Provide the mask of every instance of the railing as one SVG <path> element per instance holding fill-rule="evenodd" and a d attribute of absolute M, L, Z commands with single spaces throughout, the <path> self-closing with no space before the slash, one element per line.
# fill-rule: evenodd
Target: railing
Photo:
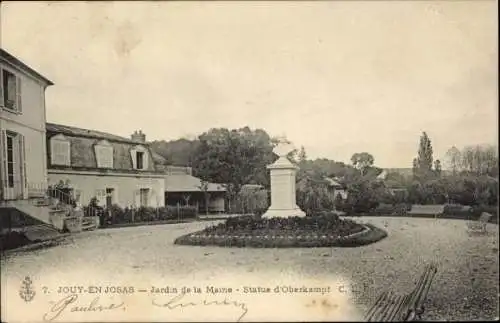
<path fill-rule="evenodd" d="M 48 187 L 47 183 L 27 183 L 21 180 L 2 180 L 0 183 L 0 200 L 19 200 L 28 198 L 33 197 L 42 197 L 46 194 Z"/>

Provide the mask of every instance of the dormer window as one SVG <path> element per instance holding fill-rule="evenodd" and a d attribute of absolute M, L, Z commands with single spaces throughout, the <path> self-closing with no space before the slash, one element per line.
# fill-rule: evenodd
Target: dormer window
<path fill-rule="evenodd" d="M 144 152 L 138 151 L 136 153 L 136 157 L 137 169 L 143 169 L 144 167 Z"/>
<path fill-rule="evenodd" d="M 71 162 L 70 161 L 70 142 L 65 136 L 61 135 L 56 135 L 50 139 L 51 153 L 51 165 L 57 165 L 70 166 Z"/>
<path fill-rule="evenodd" d="M 148 149 L 143 146 L 139 145 L 131 149 L 131 154 L 133 166 L 134 169 L 140 170 L 144 170 L 148 169 L 148 160 L 149 162 L 148 153 Z"/>
<path fill-rule="evenodd" d="M 94 146 L 94 147 L 97 165 L 98 168 L 113 168 L 113 147 L 108 141 L 104 140 L 103 140 L 99 142 Z"/>

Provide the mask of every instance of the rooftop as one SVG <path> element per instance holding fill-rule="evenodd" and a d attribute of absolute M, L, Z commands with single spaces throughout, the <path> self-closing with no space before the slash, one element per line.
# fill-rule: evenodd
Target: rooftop
<path fill-rule="evenodd" d="M 54 83 L 47 78 L 36 71 L 11 54 L 6 51 L 5 49 L 1 48 L 0 49 L 0 58 L 4 58 L 4 59 L 31 74 L 37 78 L 42 80 L 49 85 L 54 85 Z"/>
<path fill-rule="evenodd" d="M 201 179 L 187 174 L 175 174 L 171 175 L 167 175 L 165 182 L 165 190 L 168 192 L 201 192 Z M 213 192 L 223 192 L 227 190 L 220 184 L 208 183 L 208 191 Z"/>
<path fill-rule="evenodd" d="M 91 138 L 100 139 L 105 139 L 109 141 L 121 142 L 125 143 L 138 144 L 145 144 L 140 141 L 131 140 L 130 138 L 123 137 L 108 133 L 89 129 L 85 129 L 71 126 L 57 124 L 51 123 L 46 123 L 46 128 L 47 132 L 57 133 L 64 134 L 70 136 Z"/>

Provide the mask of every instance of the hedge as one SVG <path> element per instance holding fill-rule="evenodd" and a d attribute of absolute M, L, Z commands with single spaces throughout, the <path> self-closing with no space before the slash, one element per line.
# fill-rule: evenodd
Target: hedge
<path fill-rule="evenodd" d="M 224 223 L 182 236 L 176 239 L 174 243 L 180 245 L 206 246 L 210 245 L 224 247 L 280 248 L 307 247 L 356 247 L 376 242 L 386 237 L 386 232 L 372 225 L 361 225 L 350 220 L 342 220 L 332 213 L 326 215 L 310 216 L 303 218 L 298 217 L 263 219 L 245 216 L 227 219 Z"/>
<path fill-rule="evenodd" d="M 182 206 L 178 207 L 174 206 L 168 206 L 156 208 L 152 207 L 128 208 L 122 208 L 116 205 L 114 205 L 108 208 L 94 207 L 84 207 L 84 216 L 99 216 L 101 222 L 100 225 L 104 227 L 116 224 L 125 224 L 141 222 L 150 222 L 174 220 L 194 219 L 198 214 L 198 210 L 196 206 Z"/>

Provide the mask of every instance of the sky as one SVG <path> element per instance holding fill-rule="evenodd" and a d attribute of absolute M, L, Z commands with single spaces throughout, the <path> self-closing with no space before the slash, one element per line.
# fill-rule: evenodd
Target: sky
<path fill-rule="evenodd" d="M 378 167 L 411 167 L 422 131 L 426 131 L 432 141 L 435 159 L 443 159 L 449 147 L 497 142 L 498 116 L 498 57 L 496 1 L 368 1 L 262 2 L 1 2 L 1 46 L 55 83 L 46 90 L 47 121 L 108 132 L 128 137 L 135 130 L 142 129 L 148 140 L 170 140 L 197 135 L 213 127 L 239 128 L 245 126 L 264 129 L 272 136 L 285 135 L 297 147 L 304 146 L 309 158 L 328 158 L 348 163 L 353 153 L 366 151 L 372 154 Z"/>

